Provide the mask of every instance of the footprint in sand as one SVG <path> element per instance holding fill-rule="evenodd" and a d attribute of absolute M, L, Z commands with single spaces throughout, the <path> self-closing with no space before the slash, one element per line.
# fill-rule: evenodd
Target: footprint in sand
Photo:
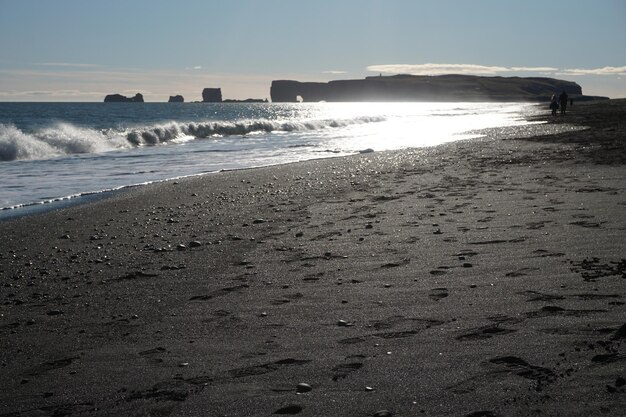
<path fill-rule="evenodd" d="M 231 377 L 237 378 L 260 375 L 276 371 L 282 367 L 301 366 L 310 362 L 310 360 L 301 360 L 289 358 L 274 362 L 262 364 L 260 365 L 247 367 L 234 369 L 228 371 Z"/>
<path fill-rule="evenodd" d="M 346 378 L 349 374 L 358 370 L 363 367 L 363 363 L 357 362 L 353 362 L 351 363 L 341 364 L 334 367 L 332 370 L 334 374 L 332 378 L 333 381 L 337 381 L 340 379 Z"/>
<path fill-rule="evenodd" d="M 444 298 L 448 297 L 449 294 L 447 288 L 436 288 L 432 289 L 428 297 L 435 301 L 438 301 Z"/>
<path fill-rule="evenodd" d="M 504 356 L 502 357 L 496 357 L 489 360 L 489 362 L 517 375 L 524 378 L 534 380 L 539 384 L 552 382 L 558 377 L 551 369 L 533 365 L 518 357 L 512 356 Z"/>

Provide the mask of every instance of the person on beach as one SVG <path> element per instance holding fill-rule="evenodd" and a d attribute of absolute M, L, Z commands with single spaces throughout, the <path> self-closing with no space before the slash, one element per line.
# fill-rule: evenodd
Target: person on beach
<path fill-rule="evenodd" d="M 560 113 L 564 115 L 565 114 L 568 101 L 568 96 L 566 92 L 564 91 L 560 94 L 559 98 L 560 104 L 560 109 L 561 109 Z"/>
<path fill-rule="evenodd" d="M 552 115 L 555 116 L 556 116 L 557 112 L 557 110 L 559 107 L 556 94 L 553 94 L 551 98 L 550 108 L 552 111 Z"/>

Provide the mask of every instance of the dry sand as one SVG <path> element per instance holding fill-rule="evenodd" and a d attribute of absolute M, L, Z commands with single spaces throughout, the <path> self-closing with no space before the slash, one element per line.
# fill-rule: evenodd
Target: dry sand
<path fill-rule="evenodd" d="M 0 223 L 0 416 L 269 416 L 275 414 L 307 416 L 619 416 L 626 410 L 626 215 L 626 100 L 574 106 L 568 115 L 551 120 L 590 126 L 587 130 L 521 140 L 505 140 L 500 137 L 454 143 L 430 149 L 369 154 L 203 176 L 132 189 L 99 202 Z"/>

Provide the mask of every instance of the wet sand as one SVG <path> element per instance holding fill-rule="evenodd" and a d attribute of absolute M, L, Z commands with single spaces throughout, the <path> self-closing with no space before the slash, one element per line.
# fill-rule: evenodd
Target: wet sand
<path fill-rule="evenodd" d="M 547 120 L 590 126 L 586 130 L 526 139 L 489 138 L 454 143 L 430 149 L 376 153 L 210 175 L 132 189 L 102 201 L 0 223 L 0 416 L 375 416 L 564 416 L 619 415 L 626 408 L 626 145 L 626 100 L 574 105 L 567 116 Z"/>

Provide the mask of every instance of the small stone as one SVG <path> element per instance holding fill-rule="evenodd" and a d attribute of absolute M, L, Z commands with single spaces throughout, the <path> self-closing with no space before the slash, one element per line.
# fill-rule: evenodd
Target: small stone
<path fill-rule="evenodd" d="M 390 411 L 386 410 L 380 410 L 375 413 L 374 413 L 373 417 L 392 417 L 392 413 Z"/>
<path fill-rule="evenodd" d="M 473 266 L 471 263 L 463 263 L 462 267 L 463 266 L 465 268 L 469 268 Z"/>
<path fill-rule="evenodd" d="M 386 288 L 389 288 L 393 285 L 389 284 L 384 284 L 385 289 Z"/>
<path fill-rule="evenodd" d="M 295 237 L 301 237 L 303 236 L 303 232 L 297 232 L 295 235 Z"/>
<path fill-rule="evenodd" d="M 366 391 L 373 391 L 374 389 L 373 387 L 367 386 L 365 388 Z"/>
<path fill-rule="evenodd" d="M 178 244 L 177 246 L 177 250 L 179 251 L 183 251 L 187 249 L 187 246 L 183 244 Z"/>
<path fill-rule="evenodd" d="M 186 362 L 182 362 L 181 364 L 180 362 L 178 366 L 181 367 L 186 367 L 190 364 Z"/>
<path fill-rule="evenodd" d="M 266 220 L 262 219 L 255 219 L 254 221 L 253 219 L 253 224 L 261 224 L 266 222 Z"/>
<path fill-rule="evenodd" d="M 267 317 L 268 313 L 264 312 L 263 312 L 258 316 L 263 317 Z"/>
<path fill-rule="evenodd" d="M 296 392 L 299 393 L 304 393 L 309 392 L 313 389 L 312 388 L 309 384 L 305 383 L 298 383 L 296 387 Z"/>
<path fill-rule="evenodd" d="M 367 224 L 365 227 L 365 229 L 372 229 L 373 227 L 373 225 L 371 224 Z"/>
<path fill-rule="evenodd" d="M 468 286 L 471 288 L 475 288 L 478 286 L 476 284 L 472 284 Z"/>
<path fill-rule="evenodd" d="M 341 327 L 347 327 L 352 325 L 352 324 L 344 320 L 338 320 L 337 325 Z"/>
<path fill-rule="evenodd" d="M 65 234 L 67 235 L 63 235 L 59 238 L 64 239 L 69 239 L 71 238 L 69 234 Z"/>
<path fill-rule="evenodd" d="M 194 247 L 198 247 L 202 246 L 202 243 L 199 241 L 193 241 L 189 243 L 189 247 L 194 248 Z"/>
<path fill-rule="evenodd" d="M 437 229 L 437 230 L 433 232 L 433 234 L 438 235 L 443 234 L 443 232 L 439 229 Z"/>

